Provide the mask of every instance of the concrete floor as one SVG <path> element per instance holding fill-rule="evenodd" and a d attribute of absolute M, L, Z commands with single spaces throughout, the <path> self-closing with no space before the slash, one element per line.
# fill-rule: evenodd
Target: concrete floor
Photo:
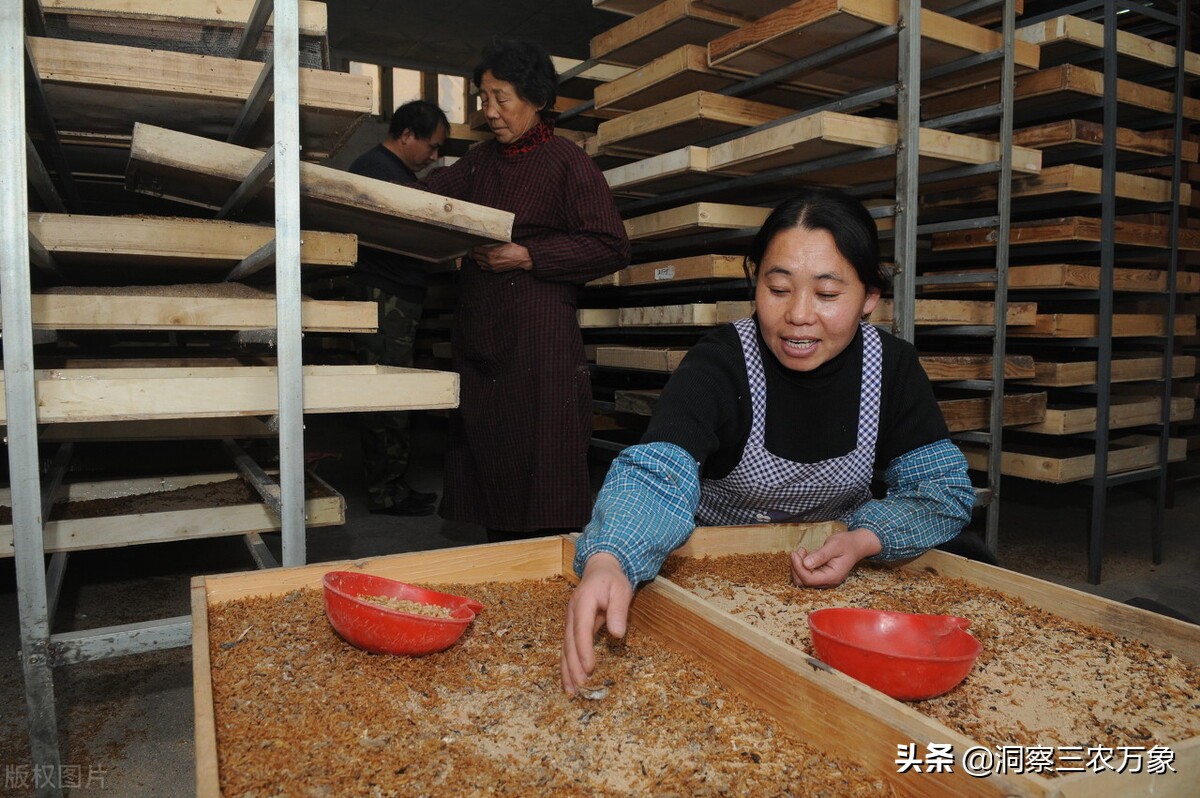
<path fill-rule="evenodd" d="M 190 648 L 64 667 L 55 672 L 62 761 L 83 784 L 91 777 L 91 788 L 68 791 L 81 796 L 100 786 L 113 795 L 176 797 L 191 793 L 194 768 Z M 1162 565 L 1151 564 L 1148 538 L 1150 498 L 1134 486 L 1112 492 L 1102 584 L 1087 585 L 1085 553 L 1088 494 L 1083 488 L 1048 488 L 1012 479 L 1005 484 L 1000 555 L 1005 566 L 1119 601 L 1137 597 L 1155 600 L 1195 619 L 1200 614 L 1200 481 L 1181 485 L 1175 508 L 1168 513 Z M 248 570 L 253 567 L 241 539 L 216 539 L 82 553 L 72 557 L 54 631 L 87 628 L 189 614 L 188 587 L 192 575 Z M 306 449 L 341 453 L 318 464 L 317 473 L 347 498 L 347 525 L 308 531 L 309 563 L 484 543 L 483 529 L 473 525 L 448 523 L 435 516 L 403 518 L 369 515 L 360 481 L 355 435 L 346 417 L 310 419 Z M 22 681 L 15 657 L 5 656 L 0 683 L 0 795 L 33 794 L 21 785 L 30 779 Z M 417 423 L 412 483 L 420 490 L 440 490 L 440 449 L 445 424 L 426 416 Z M 19 645 L 15 590 L 11 560 L 0 563 L 0 651 L 16 654 Z M 606 471 L 606 460 L 595 464 L 597 479 Z M 264 536 L 276 550 L 278 536 Z"/>

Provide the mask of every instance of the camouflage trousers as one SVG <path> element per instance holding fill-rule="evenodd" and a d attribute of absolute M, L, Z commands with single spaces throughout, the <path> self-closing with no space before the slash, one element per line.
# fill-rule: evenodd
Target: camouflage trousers
<path fill-rule="evenodd" d="M 360 438 L 365 481 L 371 507 L 377 509 L 390 507 L 402 501 L 410 490 L 405 480 L 410 454 L 410 413 L 406 411 L 356 414 L 360 429 Z M 412 367 L 415 334 L 422 310 L 421 303 L 402 298 L 380 289 L 351 283 L 348 299 L 377 302 L 379 310 L 379 328 L 377 332 L 354 335 L 357 359 L 361 364 Z"/>

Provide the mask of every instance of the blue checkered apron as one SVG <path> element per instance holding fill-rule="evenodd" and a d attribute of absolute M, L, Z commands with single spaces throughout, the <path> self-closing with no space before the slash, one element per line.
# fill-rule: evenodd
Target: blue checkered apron
<path fill-rule="evenodd" d="M 798 463 L 781 458 L 767 451 L 764 441 L 766 418 L 766 381 L 757 338 L 756 320 L 752 317 L 734 322 L 741 341 L 748 374 L 752 407 L 751 431 L 738 466 L 724 478 L 702 480 L 697 519 L 701 525 L 742 525 L 788 521 L 846 520 L 851 513 L 869 499 L 878 429 L 882 361 L 880 335 L 870 324 L 861 324 L 863 339 L 862 385 L 856 447 L 848 454 L 814 463 Z M 820 419 L 811 419 L 807 423 L 820 423 Z"/>

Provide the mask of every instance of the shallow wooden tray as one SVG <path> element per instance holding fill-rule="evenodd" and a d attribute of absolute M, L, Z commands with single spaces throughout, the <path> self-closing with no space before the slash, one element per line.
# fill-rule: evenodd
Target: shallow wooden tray
<path fill-rule="evenodd" d="M 301 210 L 306 226 L 356 234 L 360 243 L 430 261 L 447 261 L 459 256 L 478 244 L 511 241 L 512 213 L 358 175 L 318 164 L 300 163 Z M 131 190 L 219 210 L 262 158 L 260 151 L 139 123 L 135 127 L 125 185 Z M 273 205 L 273 187 L 266 188 L 247 208 L 266 216 Z"/>
<path fill-rule="evenodd" d="M 245 504 L 227 505 L 46 521 L 44 528 L 44 546 L 47 553 L 107 548 L 130 545 L 278 531 L 281 520 L 260 501 Z M 68 484 L 61 487 L 56 501 L 65 502 L 139 495 L 146 496 L 196 485 L 240 478 L 238 473 L 224 473 L 114 480 Z M 305 480 L 321 494 L 305 500 L 305 524 L 310 527 L 345 524 L 345 503 L 341 495 L 314 475 L 308 474 Z M 13 526 L 0 524 L 0 558 L 13 556 Z M 0 489 L 0 504 L 12 504 L 7 487 Z"/>
<path fill-rule="evenodd" d="M 1019 445 L 1006 442 L 1001 457 L 1001 474 L 1057 484 L 1062 484 L 1090 479 L 1094 476 L 1095 464 L 1094 453 L 1081 445 L 1070 443 L 1058 447 Z M 1110 441 L 1106 472 L 1110 475 L 1155 466 L 1159 456 L 1159 437 L 1144 435 L 1129 435 Z M 988 452 L 986 448 L 969 444 L 959 444 L 971 469 L 986 472 L 988 468 Z M 1172 463 L 1186 460 L 1186 440 L 1172 437 L 1169 441 L 1167 461 Z"/>
<path fill-rule="evenodd" d="M 35 372 L 39 422 L 116 421 L 150 418 L 191 418 L 278 414 L 278 389 L 275 367 L 246 367 L 62 369 Z M 354 412 L 451 408 L 458 407 L 459 382 L 457 373 L 381 366 L 305 366 L 304 371 L 304 412 Z M 6 419 L 4 404 L 0 396 L 0 423 Z"/>
<path fill-rule="evenodd" d="M 590 43 L 590 58 L 603 63 L 639 67 L 685 44 L 705 45 L 712 39 L 747 22 L 743 17 L 713 10 L 697 0 L 663 0 L 637 16 L 595 36 Z"/>
<path fill-rule="evenodd" d="M 951 743 L 959 756 L 974 744 L 970 739 L 830 668 L 800 650 L 754 628 L 663 578 L 641 588 L 633 604 L 631 623 L 672 648 L 701 661 L 726 686 L 778 720 L 782 726 L 830 751 L 862 762 L 898 794 L 918 796 L 1087 795 L 1184 795 L 1200 773 L 1196 739 L 1177 745 L 1176 773 L 1158 777 L 1111 773 L 1071 775 L 1052 780 L 1038 776 L 1012 775 L 972 778 L 962 769 L 920 777 L 896 772 L 897 744 L 909 741 Z M 349 568 L 411 582 L 479 583 L 565 576 L 572 581 L 573 540 L 559 537 L 249 573 L 194 578 L 192 585 L 193 653 L 197 794 L 203 798 L 219 794 L 219 755 L 213 702 L 208 615 L 210 607 L 227 601 L 256 596 L 282 596 L 298 588 L 319 587 L 326 571 Z M 904 567 L 930 570 L 1013 595 L 1050 612 L 1160 646 L 1193 662 L 1200 658 L 1200 645 L 1191 625 L 934 550 Z M 841 526 L 830 524 L 699 529 L 677 554 L 695 556 L 748 552 L 786 552 L 802 541 L 812 547 Z"/>
<path fill-rule="evenodd" d="M 1036 373 L 1030 384 L 1049 387 L 1068 387 L 1096 384 L 1099 364 L 1095 361 L 1056 362 L 1038 359 L 1035 364 Z M 1161 379 L 1163 372 L 1163 361 L 1161 357 L 1114 357 L 1111 363 L 1110 382 L 1147 381 Z M 1197 358 L 1189 355 L 1172 357 L 1172 377 L 1190 377 L 1196 374 Z"/>
<path fill-rule="evenodd" d="M 264 65 L 258 62 L 111 44 L 29 36 L 28 41 L 50 111 L 59 130 L 130 136 L 135 122 L 167 126 L 222 140 L 230 135 Z M 299 70 L 299 104 L 302 157 L 318 161 L 336 152 L 371 111 L 372 80 L 365 76 L 304 67 Z M 245 139 L 249 146 L 271 146 L 272 114 L 268 107 Z"/>
<path fill-rule="evenodd" d="M 1094 406 L 1056 404 L 1045 409 L 1045 419 L 1021 429 L 1025 431 L 1051 435 L 1067 435 L 1097 431 L 1097 410 Z M 1162 399 L 1158 397 L 1118 395 L 1111 398 L 1108 429 L 1115 429 L 1160 424 L 1162 419 Z M 1192 398 L 1174 397 L 1170 403 L 1171 422 L 1190 420 L 1195 412 L 1195 402 Z"/>

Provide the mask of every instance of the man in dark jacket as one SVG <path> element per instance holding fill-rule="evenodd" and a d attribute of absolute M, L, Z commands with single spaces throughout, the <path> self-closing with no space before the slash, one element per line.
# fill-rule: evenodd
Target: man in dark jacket
<path fill-rule="evenodd" d="M 413 365 L 413 345 L 426 291 L 425 272 L 419 262 L 397 254 L 360 246 L 358 263 L 351 273 L 349 299 L 377 302 L 379 309 L 379 332 L 356 336 L 356 349 L 361 363 L 408 367 Z M 399 515 L 426 515 L 432 513 L 437 495 L 413 490 L 406 482 L 410 445 L 410 424 L 408 411 L 360 414 L 363 461 L 371 512 Z M 386 140 L 358 157 L 349 167 L 349 172 L 401 184 L 415 182 L 417 173 L 435 160 L 450 128 L 446 116 L 435 104 L 417 100 L 404 104 L 394 112 Z"/>

